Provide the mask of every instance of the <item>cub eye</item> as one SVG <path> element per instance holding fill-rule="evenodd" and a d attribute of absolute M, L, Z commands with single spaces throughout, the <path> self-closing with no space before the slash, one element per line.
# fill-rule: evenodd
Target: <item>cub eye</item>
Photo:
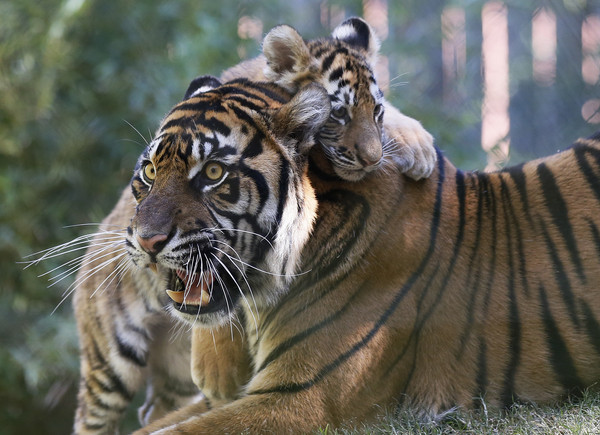
<path fill-rule="evenodd" d="M 382 104 L 377 104 L 374 109 L 374 118 L 376 121 L 381 122 L 383 117 L 384 112 L 384 108 Z"/>
<path fill-rule="evenodd" d="M 219 180 L 223 177 L 225 171 L 223 166 L 219 163 L 215 162 L 209 162 L 204 166 L 203 171 L 205 177 L 209 180 L 215 182 Z"/>
<path fill-rule="evenodd" d="M 331 113 L 333 117 L 338 119 L 343 120 L 345 119 L 347 115 L 347 111 L 346 107 L 342 106 L 341 106 L 337 108 L 332 108 Z"/>
<path fill-rule="evenodd" d="M 156 170 L 152 162 L 148 162 L 143 166 L 142 171 L 142 175 L 144 182 L 145 182 L 149 185 L 153 184 L 154 181 L 156 177 Z"/>

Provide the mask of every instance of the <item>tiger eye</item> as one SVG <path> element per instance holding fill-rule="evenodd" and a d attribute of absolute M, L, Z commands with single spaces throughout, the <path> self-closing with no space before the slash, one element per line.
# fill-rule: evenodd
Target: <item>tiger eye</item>
<path fill-rule="evenodd" d="M 204 171 L 205 177 L 209 180 L 213 181 L 217 181 L 222 177 L 224 173 L 224 169 L 222 165 L 218 163 L 214 162 L 210 162 L 205 166 Z"/>
<path fill-rule="evenodd" d="M 332 116 L 338 119 L 345 119 L 346 115 L 347 115 L 347 111 L 346 107 L 342 106 L 341 106 L 337 108 L 332 108 L 331 113 Z"/>
<path fill-rule="evenodd" d="M 155 180 L 156 176 L 156 170 L 152 162 L 149 162 L 144 166 L 143 171 L 143 175 L 145 179 L 148 183 L 152 183 Z"/>

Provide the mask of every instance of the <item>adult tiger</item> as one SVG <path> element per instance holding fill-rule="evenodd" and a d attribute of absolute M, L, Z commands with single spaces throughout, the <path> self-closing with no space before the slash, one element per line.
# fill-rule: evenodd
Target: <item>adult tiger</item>
<path fill-rule="evenodd" d="M 148 380 L 147 400 L 139 411 L 140 422 L 147 423 L 173 409 L 195 400 L 198 392 L 190 377 L 189 332 L 178 326 L 164 312 L 163 282 L 149 270 L 130 269 L 124 245 L 124 232 L 119 230 L 128 226 L 136 210 L 131 192 L 127 187 L 113 211 L 103 222 L 100 233 L 93 239 L 77 277 L 74 304 L 78 325 L 81 355 L 81 376 L 75 425 L 76 433 L 104 433 L 113 431 L 136 391 Z M 370 63 L 376 54 L 378 45 L 370 27 L 360 19 L 351 19 L 336 28 L 331 38 L 305 43 L 295 30 L 287 26 L 277 27 L 275 33 L 268 34 L 264 45 L 269 63 L 266 74 L 290 91 L 296 91 L 301 84 L 314 80 L 326 86 L 338 112 L 343 107 L 346 111 L 345 119 L 329 118 L 318 133 L 319 141 L 325 144 L 339 174 L 349 179 L 358 179 L 380 165 L 374 164 L 382 150 L 382 136 L 399 143 L 386 146 L 386 157 L 394 159 L 406 174 L 414 178 L 428 176 L 435 164 L 435 154 L 431 137 L 418 122 L 406 117 L 385 102 L 374 80 Z M 227 385 L 207 385 L 207 392 L 215 404 L 228 400 L 249 374 L 241 369 L 248 366 L 248 361 L 231 360 L 232 371 L 228 371 L 228 376 L 214 379 L 227 380 Z M 244 73 L 261 77 L 265 59 L 260 57 L 245 64 L 243 69 L 232 69 L 223 74 L 229 77 Z M 360 164 L 361 148 L 376 155 Z M 352 133 L 358 128 L 370 133 L 367 137 Z M 333 146 L 346 149 L 346 153 L 330 152 Z M 244 354 L 232 351 L 231 358 L 244 358 Z M 381 122 L 381 104 L 386 105 L 382 127 Z M 83 240 L 76 240 L 69 248 L 83 245 Z M 346 69 L 340 78 L 339 69 L 342 65 Z M 160 297 L 150 296 L 155 288 Z M 197 89 L 192 86 L 187 97 Z M 330 142 L 335 137 L 341 142 Z M 356 137 L 362 138 L 357 146 Z"/>
<path fill-rule="evenodd" d="M 209 409 L 204 401 L 178 410 L 140 430 L 141 434 L 162 430 L 180 433 L 305 433 L 323 426 L 368 420 L 386 407 L 402 404 L 433 415 L 454 406 L 505 405 L 515 400 L 551 401 L 600 381 L 600 142 L 600 134 L 558 154 L 494 173 L 464 173 L 440 155 L 436 169 L 428 180 L 413 181 L 399 173 L 376 173 L 354 184 L 340 180 L 320 147 L 310 148 L 310 138 L 323 121 L 311 108 L 329 101 L 313 87 L 301 92 L 289 103 L 281 103 L 281 95 L 273 87 L 237 81 L 197 93 L 173 109 L 138 164 L 132 185 L 138 204 L 128 235 L 128 250 L 138 267 L 155 266 L 167 276 L 173 315 L 197 327 L 213 328 L 235 317 L 234 307 L 244 311 L 247 355 L 253 371 L 237 400 Z"/>

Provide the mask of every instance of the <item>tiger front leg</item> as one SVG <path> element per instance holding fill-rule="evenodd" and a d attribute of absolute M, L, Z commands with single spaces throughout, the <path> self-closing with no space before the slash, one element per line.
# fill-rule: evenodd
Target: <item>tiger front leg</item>
<path fill-rule="evenodd" d="M 242 325 L 227 325 L 210 330 L 204 328 L 194 327 L 192 335 L 192 357 L 191 364 L 193 381 L 206 397 L 211 408 L 217 408 L 238 398 L 243 387 L 250 379 L 252 371 L 250 358 L 244 338 Z"/>
<path fill-rule="evenodd" d="M 417 180 L 429 177 L 434 169 L 437 160 L 437 156 L 434 145 L 434 138 L 428 131 L 424 129 L 420 122 L 403 114 L 388 102 L 385 102 L 384 123 L 384 131 L 385 135 L 384 150 L 389 149 L 392 151 L 384 154 L 389 154 L 404 174 L 413 179 Z"/>
<path fill-rule="evenodd" d="M 110 352 L 108 341 L 104 342 L 103 337 L 97 330 L 90 331 L 86 328 L 80 328 L 80 339 L 82 343 L 81 360 L 81 374 L 74 427 L 74 434 L 104 434 L 117 433 L 120 421 L 135 393 L 142 384 L 145 376 L 145 371 L 142 366 L 119 356 L 114 352 Z"/>

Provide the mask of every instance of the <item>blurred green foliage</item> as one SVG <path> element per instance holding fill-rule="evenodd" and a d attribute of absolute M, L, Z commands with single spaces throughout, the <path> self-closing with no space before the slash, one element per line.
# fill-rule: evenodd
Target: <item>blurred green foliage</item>
<path fill-rule="evenodd" d="M 363 14 L 363 2 L 310 0 L 292 2 L 281 0 L 206 1 L 202 0 L 143 1 L 125 0 L 4 0 L 0 5 L 0 236 L 0 433 L 69 433 L 72 423 L 78 366 L 76 334 L 69 298 L 60 304 L 72 276 L 47 289 L 46 278 L 37 277 L 74 257 L 52 260 L 23 271 L 25 257 L 93 230 L 68 225 L 100 222 L 110 209 L 127 183 L 136 160 L 163 115 L 182 96 L 190 80 L 200 74 L 219 74 L 222 70 L 260 52 L 259 40 L 238 36 L 238 22 L 244 15 L 261 21 L 263 34 L 279 23 L 293 24 L 306 39 L 327 35 L 340 17 Z M 409 115 L 421 120 L 448 155 L 464 169 L 483 168 L 486 157 L 480 146 L 481 89 L 478 22 L 483 1 L 410 0 L 402 2 L 388 2 L 389 35 L 381 50 L 388 58 L 392 85 L 388 98 Z M 597 89 L 583 86 L 575 68 L 557 75 L 557 87 L 550 90 L 534 86 L 525 60 L 511 65 L 511 95 L 520 105 L 511 109 L 511 120 L 520 120 L 524 130 L 511 132 L 517 154 L 529 157 L 566 146 L 571 140 L 594 132 L 572 108 Z M 450 105 L 442 103 L 440 63 L 440 13 L 445 3 L 460 4 L 467 9 L 467 62 L 465 75 L 458 84 L 461 98 Z M 514 0 L 508 4 L 515 17 L 530 17 L 536 2 Z M 591 11 L 591 3 L 581 0 L 566 15 L 580 18 Z M 550 112 L 559 122 L 544 136 L 545 125 L 536 122 Z M 510 37 L 520 42 L 528 38 L 525 28 L 513 28 Z M 564 12 L 562 1 L 549 2 Z"/>

